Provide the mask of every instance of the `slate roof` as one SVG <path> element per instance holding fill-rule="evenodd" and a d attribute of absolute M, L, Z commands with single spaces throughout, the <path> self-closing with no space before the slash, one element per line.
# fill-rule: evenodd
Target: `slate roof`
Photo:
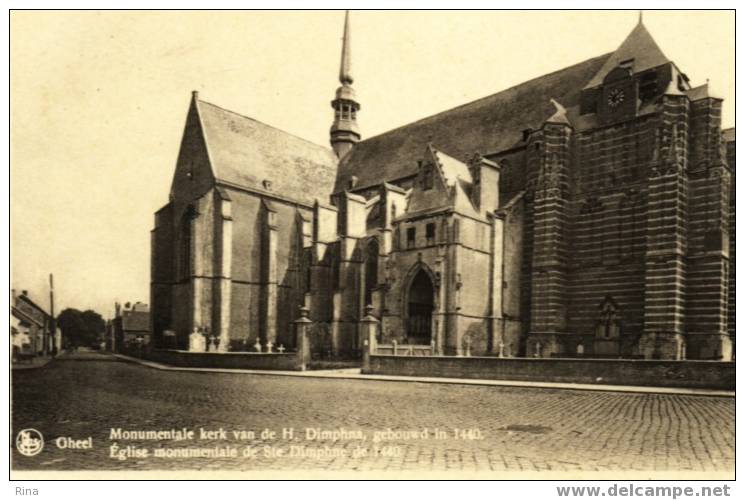
<path fill-rule="evenodd" d="M 610 55 L 606 54 L 529 81 L 498 93 L 415 122 L 360 142 L 341 160 L 334 192 L 340 192 L 346 187 L 351 176 L 358 176 L 357 188 L 363 188 L 379 184 L 384 181 L 389 182 L 416 174 L 418 161 L 429 142 L 463 162 L 476 152 L 483 154 L 498 152 L 517 146 L 522 142 L 522 130 L 529 128 L 537 129 L 557 111 L 550 99 L 555 99 L 567 109 L 578 106 L 580 93 L 585 84 L 598 72 Z"/>
<path fill-rule="evenodd" d="M 198 110 L 215 179 L 260 191 L 265 191 L 264 180 L 272 182 L 270 192 L 311 205 L 319 196 L 324 202 L 332 190 L 336 174 L 337 158 L 331 149 L 310 142 L 255 120 L 224 109 L 210 103 L 198 100 Z"/>
<path fill-rule="evenodd" d="M 605 76 L 622 62 L 633 59 L 631 67 L 633 73 L 638 73 L 671 62 L 662 52 L 644 25 L 640 21 L 619 47 L 605 62 L 601 68 L 586 85 L 585 88 L 592 88 L 601 85 Z"/>
<path fill-rule="evenodd" d="M 736 138 L 735 133 L 735 127 L 731 127 L 733 128 L 729 128 L 722 131 L 725 143 L 726 142 L 730 142 L 735 141 Z"/>
<path fill-rule="evenodd" d="M 685 95 L 687 95 L 692 102 L 695 101 L 706 98 L 711 97 L 708 82 L 697 87 L 692 88 L 685 91 Z"/>

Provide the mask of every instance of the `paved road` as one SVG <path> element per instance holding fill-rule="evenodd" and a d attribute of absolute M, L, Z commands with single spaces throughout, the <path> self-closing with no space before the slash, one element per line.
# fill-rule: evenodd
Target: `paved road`
<path fill-rule="evenodd" d="M 735 398 L 731 398 L 452 385 L 160 371 L 91 354 L 83 354 L 74 359 L 56 360 L 43 368 L 13 373 L 13 441 L 20 428 L 35 428 L 45 436 L 45 448 L 35 457 L 26 457 L 13 450 L 13 467 L 19 470 L 83 470 L 285 469 L 363 470 L 571 471 L 648 470 L 734 471 Z M 181 441 L 166 439 L 154 440 L 111 436 L 111 428 L 125 431 L 187 429 L 196 431 L 193 439 Z M 59 449 L 56 438 L 84 439 L 91 436 L 94 449 Z M 306 429 L 346 432 L 307 440 Z M 122 460 L 111 456 L 114 442 L 129 458 Z M 199 439 L 199 429 L 227 432 Z M 391 430 L 400 434 L 386 436 L 374 443 L 376 432 Z M 201 453 L 210 457 L 172 457 L 173 453 Z M 293 439 L 281 439 L 282 428 L 293 429 Z M 239 457 L 218 457 L 216 452 L 230 453 L 233 448 Z M 278 433 L 276 439 L 262 433 L 265 429 Z M 420 434 L 404 436 L 401 431 L 417 430 Z M 134 456 L 137 451 L 148 450 L 148 457 Z M 232 431 L 247 431 L 240 437 Z"/>

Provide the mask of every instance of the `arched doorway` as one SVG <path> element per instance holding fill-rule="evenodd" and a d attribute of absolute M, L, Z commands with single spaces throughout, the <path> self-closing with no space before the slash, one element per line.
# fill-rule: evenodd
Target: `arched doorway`
<path fill-rule="evenodd" d="M 409 343 L 416 344 L 430 344 L 432 337 L 432 315 L 434 307 L 434 285 L 430 277 L 424 269 L 420 269 L 410 283 L 409 290 L 407 296 L 407 338 Z"/>

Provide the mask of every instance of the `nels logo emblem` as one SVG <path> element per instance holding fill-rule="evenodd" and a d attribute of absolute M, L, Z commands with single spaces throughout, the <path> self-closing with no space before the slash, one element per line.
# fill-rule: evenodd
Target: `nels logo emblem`
<path fill-rule="evenodd" d="M 39 431 L 29 428 L 20 431 L 16 439 L 16 446 L 19 452 L 23 455 L 31 457 L 36 455 L 42 451 L 44 444 L 43 436 Z"/>

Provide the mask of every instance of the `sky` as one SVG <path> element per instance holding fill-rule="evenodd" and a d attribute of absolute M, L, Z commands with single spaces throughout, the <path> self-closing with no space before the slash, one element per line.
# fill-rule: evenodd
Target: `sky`
<path fill-rule="evenodd" d="M 327 145 L 339 64 L 344 12 L 147 11 L 69 12 L 17 11 L 11 12 L 11 287 L 27 291 L 41 306 L 48 307 L 48 274 L 55 273 L 56 311 L 66 307 L 95 310 L 105 317 L 113 316 L 114 302 L 149 302 L 150 240 L 154 212 L 166 204 L 191 92 L 198 89 L 201 99 L 251 117 L 317 143 Z M 637 23 L 638 11 L 440 12 L 394 12 L 364 11 L 351 13 L 353 82 L 362 108 L 357 118 L 364 138 L 514 86 L 519 83 L 614 50 Z M 735 15 L 727 11 L 644 11 L 644 23 L 667 57 L 686 73 L 695 87 L 709 79 L 714 94 L 724 98 L 723 127 L 735 126 Z"/>

